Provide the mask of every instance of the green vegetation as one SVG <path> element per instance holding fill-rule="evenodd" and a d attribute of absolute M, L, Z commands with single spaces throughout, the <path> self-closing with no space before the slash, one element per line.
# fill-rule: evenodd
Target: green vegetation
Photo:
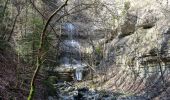
<path fill-rule="evenodd" d="M 101 55 L 103 53 L 103 49 L 102 46 L 97 46 L 95 49 L 96 53 L 99 55 Z"/>
<path fill-rule="evenodd" d="M 128 1 L 124 3 L 124 9 L 122 11 L 122 17 L 125 16 L 130 8 L 131 5 L 129 1 Z"/>
<path fill-rule="evenodd" d="M 99 45 L 99 47 L 98 45 L 95 49 L 96 61 L 96 65 L 100 64 L 101 59 L 102 61 L 103 55 L 103 47 Z"/>
<path fill-rule="evenodd" d="M 38 49 L 40 42 L 39 44 L 40 38 L 40 34 L 43 27 L 43 22 L 42 18 L 36 17 L 35 18 L 34 17 L 30 23 L 33 24 L 33 29 L 35 29 L 29 32 L 30 33 L 25 33 L 25 35 L 21 38 L 20 39 L 19 41 L 18 39 L 18 46 L 17 50 L 19 53 L 24 59 L 24 61 L 25 61 L 31 64 L 33 61 L 35 64 L 35 54 L 37 53 L 37 49 Z M 48 44 L 46 44 L 47 49 L 48 48 Z"/>
<path fill-rule="evenodd" d="M 9 15 L 9 13 L 6 6 L 2 4 L 5 4 L 5 1 L 1 0 L 0 1 L 0 24 L 1 22 L 0 27 L 0 50 L 4 50 L 9 49 L 10 45 L 9 44 L 6 40 L 8 38 L 9 30 L 10 32 L 9 26 L 10 22 L 7 21 L 10 20 Z"/>

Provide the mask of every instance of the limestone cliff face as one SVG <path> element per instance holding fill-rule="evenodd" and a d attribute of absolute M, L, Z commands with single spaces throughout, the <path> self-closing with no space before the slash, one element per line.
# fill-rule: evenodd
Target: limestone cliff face
<path fill-rule="evenodd" d="M 151 99 L 159 100 L 159 99 L 163 100 L 167 100 L 170 96 L 167 94 L 169 89 L 168 82 L 169 84 L 169 73 L 170 69 L 169 68 L 170 56 L 169 52 L 170 48 L 170 20 L 168 17 L 170 13 L 168 6 L 169 6 L 168 1 L 164 0 L 161 1 L 157 0 L 137 0 L 139 1 L 130 0 L 131 7 L 127 11 L 127 13 L 123 16 L 119 26 L 117 26 L 118 31 L 117 34 L 118 34 L 111 42 L 107 43 L 106 52 L 107 56 L 103 62 L 101 62 L 100 67 L 104 68 L 104 63 L 108 63 L 108 66 L 105 64 L 106 67 L 113 67 L 112 75 L 104 85 L 105 88 L 113 89 L 123 91 L 130 93 L 138 93 Z"/>

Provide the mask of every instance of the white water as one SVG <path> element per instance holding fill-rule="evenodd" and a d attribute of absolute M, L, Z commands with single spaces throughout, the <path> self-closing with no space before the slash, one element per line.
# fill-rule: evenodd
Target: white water
<path fill-rule="evenodd" d="M 84 69 L 85 66 L 86 68 L 86 64 L 82 63 L 80 60 L 81 50 L 81 46 L 79 42 L 79 40 L 78 42 L 75 36 L 76 34 L 76 26 L 74 24 L 70 23 L 66 23 L 64 26 L 65 29 L 67 33 L 68 37 L 68 38 L 63 41 L 62 48 L 65 51 L 63 52 L 67 52 L 74 53 L 72 54 L 68 54 L 66 53 L 65 58 L 64 56 L 61 60 L 62 64 L 61 65 L 62 67 L 75 69 L 75 78 L 78 80 L 82 80 L 82 73 Z M 73 54 L 78 54 L 78 58 L 74 58 L 74 55 Z"/>
<path fill-rule="evenodd" d="M 78 41 L 72 40 L 65 40 L 63 43 L 63 45 L 64 49 L 68 50 L 69 49 L 75 49 L 80 50 L 81 48 L 79 47 L 81 47 Z"/>

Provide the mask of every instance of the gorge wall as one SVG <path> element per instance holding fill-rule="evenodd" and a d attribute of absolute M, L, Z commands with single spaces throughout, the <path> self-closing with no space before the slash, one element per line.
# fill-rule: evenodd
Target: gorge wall
<path fill-rule="evenodd" d="M 168 19 L 169 13 L 169 4 L 165 1 L 153 0 L 147 1 L 149 0 L 137 1 L 131 0 L 125 3 L 131 6 L 127 10 L 126 14 L 121 19 L 118 26 L 116 27 L 117 31 L 117 35 L 110 41 L 106 45 L 106 55 L 103 61 L 102 60 L 99 66 L 98 65 L 99 70 L 105 69 L 107 67 L 113 71 L 107 70 L 108 72 L 112 73 L 108 79 L 105 83 L 104 88 L 117 91 L 117 90 L 125 92 L 125 93 L 134 94 L 134 93 L 140 95 L 147 97 L 149 99 L 161 100 L 165 100 L 169 99 L 169 70 L 169 61 L 170 63 L 169 54 L 169 46 L 170 48 L 169 39 L 170 34 L 169 27 L 169 17 Z M 99 73 L 101 72 L 103 71 L 99 71 Z"/>
<path fill-rule="evenodd" d="M 170 99 L 169 74 L 169 70 L 170 56 L 169 52 L 170 46 L 169 42 L 170 34 L 170 21 L 169 14 L 170 16 L 169 1 L 167 0 L 130 0 L 126 1 L 122 0 L 108 0 L 94 1 L 92 2 L 88 0 L 86 1 L 79 0 L 79 2 L 69 2 L 70 6 L 67 7 L 68 12 L 71 8 L 71 5 L 82 4 L 80 8 L 82 9 L 75 9 L 75 11 L 81 11 L 75 14 L 71 14 L 66 20 L 66 22 L 70 22 L 77 26 L 79 36 L 86 37 L 87 34 L 89 38 L 82 42 L 80 38 L 80 44 L 87 42 L 91 45 L 85 49 L 88 55 L 93 55 L 94 57 L 90 59 L 94 63 L 90 65 L 95 68 L 96 73 L 102 77 L 105 75 L 107 77 L 102 84 L 102 86 L 97 89 L 104 89 L 114 91 L 119 91 L 131 95 L 131 94 L 145 97 L 149 99 L 161 100 L 165 100 Z M 81 10 L 87 7 L 87 10 Z M 87 60 L 88 64 L 90 62 Z"/>

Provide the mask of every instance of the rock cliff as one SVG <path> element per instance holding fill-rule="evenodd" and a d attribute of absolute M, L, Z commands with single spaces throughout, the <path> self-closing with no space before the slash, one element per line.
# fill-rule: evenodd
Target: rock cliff
<path fill-rule="evenodd" d="M 157 0 L 137 0 L 139 1 L 130 0 L 128 3 L 130 4 L 130 8 L 128 8 L 120 21 L 120 25 L 116 27 L 118 29 L 117 34 L 113 39 L 106 44 L 107 45 L 105 49 L 106 51 L 106 56 L 104 60 L 100 64 L 98 67 L 100 70 L 105 68 L 113 70 L 111 71 L 107 69 L 108 73 L 112 73 L 106 82 L 104 88 L 116 90 L 123 91 L 130 94 L 134 94 L 135 93 L 146 97 L 149 99 L 162 100 L 166 100 L 170 98 L 169 93 L 169 66 L 170 58 L 169 52 L 170 46 L 169 41 L 170 33 L 169 28 L 170 21 L 168 17 L 170 12 L 168 6 L 169 6 L 168 1 L 164 0 L 161 1 Z"/>

